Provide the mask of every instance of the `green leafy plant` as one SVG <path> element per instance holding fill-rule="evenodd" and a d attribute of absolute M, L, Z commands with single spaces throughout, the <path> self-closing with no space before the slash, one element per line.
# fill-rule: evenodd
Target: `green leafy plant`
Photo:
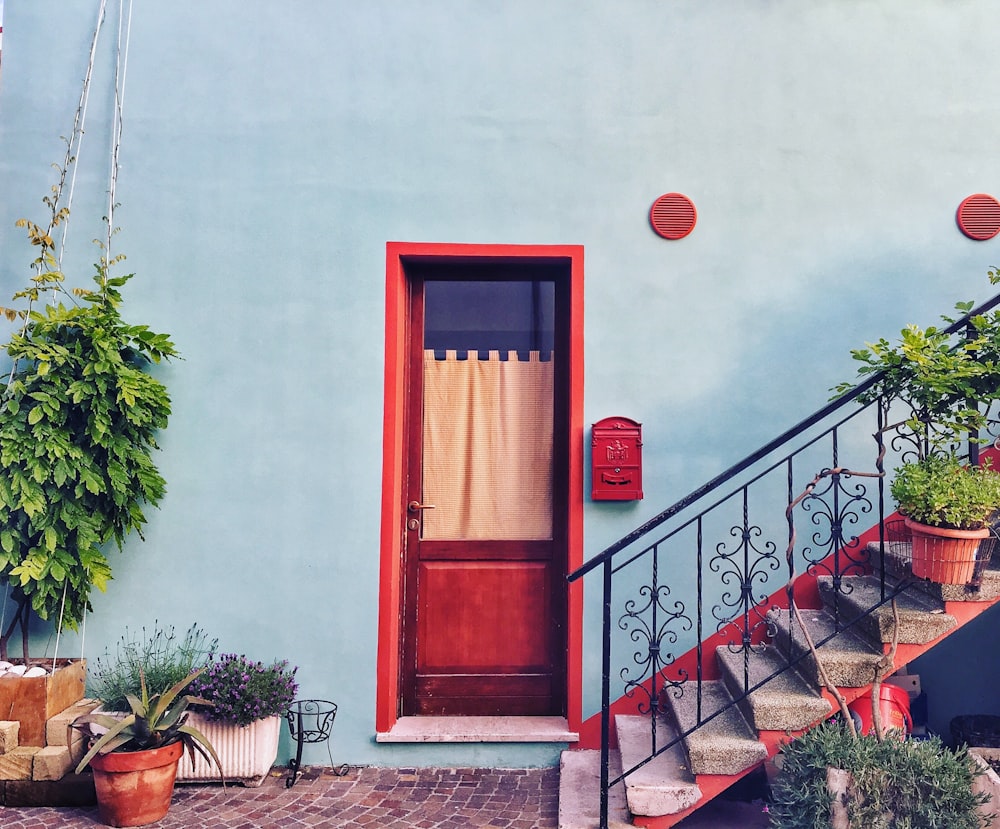
<path fill-rule="evenodd" d="M 979 529 L 988 525 L 993 515 L 1000 507 L 1000 476 L 994 472 L 987 458 L 980 467 L 966 467 L 954 456 L 931 455 L 916 462 L 904 464 L 897 471 L 891 486 L 891 492 L 898 504 L 901 513 L 916 522 L 927 525 L 966 530 Z"/>
<path fill-rule="evenodd" d="M 870 736 L 853 737 L 837 720 L 820 725 L 783 746 L 780 753 L 780 771 L 772 789 L 773 801 L 769 808 L 771 824 L 774 829 L 829 829 L 832 796 L 827 787 L 826 768 L 846 769 L 854 780 L 847 806 L 850 829 L 932 829 L 981 829 L 976 807 L 987 802 L 986 796 L 972 793 L 972 780 L 980 771 L 964 748 L 952 753 L 937 738 L 921 741 L 889 739 L 882 741 Z"/>
<path fill-rule="evenodd" d="M 883 339 L 850 353 L 863 365 L 858 369 L 859 378 L 864 379 L 869 375 L 881 373 L 876 383 L 858 399 L 864 404 L 880 398 L 900 400 L 909 405 L 913 413 L 905 423 L 911 430 L 917 432 L 926 424 L 933 421 L 945 427 L 949 436 L 960 435 L 985 424 L 980 411 L 963 404 L 970 399 L 982 399 L 984 387 L 997 375 L 996 366 L 976 360 L 976 351 L 985 346 L 985 335 L 955 347 L 956 338 L 933 326 L 924 329 L 912 324 L 902 330 L 899 343 L 894 345 Z M 849 390 L 854 385 L 845 383 L 837 387 L 838 392 Z M 985 326 L 985 318 L 980 318 L 980 324 Z"/>
<path fill-rule="evenodd" d="M 81 723 L 93 723 L 108 730 L 95 740 L 76 768 L 79 774 L 95 756 L 118 751 L 140 751 L 158 748 L 182 741 L 193 765 L 196 751 L 209 761 L 214 761 L 221 773 L 221 763 L 210 741 L 197 729 L 186 724 L 188 706 L 194 704 L 209 705 L 208 701 L 180 693 L 201 673 L 195 672 L 163 691 L 149 695 L 144 674 L 140 676 L 140 696 L 129 695 L 130 714 L 120 719 L 103 714 L 93 714 L 81 719 Z"/>
<path fill-rule="evenodd" d="M 290 668 L 286 660 L 276 661 L 269 665 L 248 659 L 245 655 L 222 654 L 212 660 L 191 687 L 191 692 L 209 701 L 214 705 L 207 712 L 208 718 L 243 726 L 270 716 L 283 715 L 295 698 L 298 686 L 295 677 L 298 668 Z"/>
<path fill-rule="evenodd" d="M 148 373 L 149 366 L 178 354 L 169 337 L 123 320 L 121 290 L 134 275 L 111 276 L 111 271 L 124 257 L 109 258 L 103 242 L 91 289 L 66 289 L 52 234 L 68 218 L 68 209 L 59 206 L 59 187 L 53 187 L 53 196 L 43 199 L 51 214 L 46 228 L 24 219 L 16 224 L 26 229 L 30 243 L 39 250 L 28 287 L 13 295 L 25 307 L 0 309 L 10 321 L 22 323 L 5 347 L 12 365 L 0 402 L 0 580 L 8 585 L 17 608 L 8 627 L 0 633 L 0 658 L 6 658 L 9 640 L 20 625 L 24 655 L 28 657 L 28 624 L 31 612 L 75 629 L 89 608 L 91 587 L 104 590 L 113 572 L 102 546 L 113 540 L 121 550 L 125 537 L 134 530 L 142 538 L 145 504 L 157 505 L 165 493 L 165 482 L 152 460 L 156 432 L 167 425 L 171 403 L 164 384 Z"/>
<path fill-rule="evenodd" d="M 871 381 L 871 385 L 857 399 L 863 406 L 881 399 L 886 406 L 898 400 L 909 408 L 910 413 L 902 423 L 887 425 L 883 431 L 903 426 L 935 446 L 946 446 L 957 438 L 971 436 L 986 425 L 986 413 L 979 406 L 1000 399 L 1000 310 L 971 316 L 960 333 L 948 333 L 947 329 L 931 326 L 923 329 L 913 323 L 903 328 L 895 345 L 884 338 L 850 353 L 859 364 L 857 381 Z M 973 302 L 956 303 L 956 310 L 964 316 L 973 310 Z M 855 382 L 844 382 L 833 390 L 840 395 L 852 390 Z M 1000 283 L 1000 271 L 992 268 L 988 277 L 993 285 Z M 943 322 L 950 325 L 957 320 L 944 315 Z"/>
<path fill-rule="evenodd" d="M 128 697 L 140 695 L 143 681 L 155 690 L 168 688 L 205 667 L 217 645 L 217 640 L 209 641 L 206 633 L 196 624 L 191 625 L 182 637 L 178 637 L 174 627 L 161 627 L 157 623 L 149 633 L 144 626 L 139 632 L 124 631 L 113 654 L 107 652 L 96 660 L 92 670 L 92 693 L 101 700 L 103 710 L 115 712 L 128 712 L 131 708 Z M 204 696 L 192 687 L 191 692 L 196 696 Z"/>

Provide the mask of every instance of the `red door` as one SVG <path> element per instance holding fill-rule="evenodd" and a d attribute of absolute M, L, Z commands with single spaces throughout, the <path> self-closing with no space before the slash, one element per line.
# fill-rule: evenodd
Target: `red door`
<path fill-rule="evenodd" d="M 566 282 L 557 264 L 513 262 L 415 263 L 406 267 L 410 293 L 406 468 L 403 481 L 404 561 L 401 715 L 565 715 L 565 620 L 567 407 L 565 368 L 558 359 L 568 334 L 561 318 Z"/>

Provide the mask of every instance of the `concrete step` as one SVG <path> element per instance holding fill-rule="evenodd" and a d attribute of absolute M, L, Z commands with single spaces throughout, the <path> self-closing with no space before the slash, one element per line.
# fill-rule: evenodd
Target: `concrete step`
<path fill-rule="evenodd" d="M 832 577 L 822 576 L 817 579 L 819 590 L 827 607 L 832 608 L 835 599 L 840 612 L 840 617 L 844 623 L 859 619 L 857 626 L 861 635 L 873 637 L 876 642 L 888 643 L 892 641 L 893 613 L 890 605 L 886 603 L 864 618 L 860 618 L 871 608 L 878 604 L 881 598 L 881 591 L 878 576 L 852 576 L 843 578 L 841 591 L 835 595 Z M 926 644 L 958 626 L 955 617 L 945 612 L 943 602 L 911 586 L 906 588 L 896 599 L 900 621 L 899 643 Z"/>
<path fill-rule="evenodd" d="M 626 800 L 628 809 L 633 815 L 656 816 L 675 814 L 698 802 L 702 798 L 702 793 L 688 764 L 682 746 L 680 741 L 626 777 Z M 616 716 L 615 721 L 616 733 L 618 737 L 622 768 L 626 770 L 635 767 L 650 755 L 652 746 L 650 720 L 644 716 Z M 677 737 L 677 732 L 660 716 L 657 723 L 657 747 L 668 744 Z"/>
<path fill-rule="evenodd" d="M 696 683 L 691 682 L 681 686 L 679 696 L 673 689 L 664 695 L 674 722 L 681 733 L 697 728 L 684 739 L 690 770 L 695 774 L 712 774 L 731 775 L 740 773 L 767 759 L 767 749 L 757 738 L 757 731 L 747 722 L 722 680 L 702 682 L 700 726 Z"/>
<path fill-rule="evenodd" d="M 558 829 L 598 829 L 600 814 L 600 775 L 601 752 L 597 750 L 563 751 L 560 758 Z M 626 804 L 624 785 L 620 784 L 609 791 L 609 829 L 622 829 L 633 826 Z M 619 752 L 611 752 L 609 759 L 609 771 L 611 780 L 621 774 L 621 761 Z"/>
<path fill-rule="evenodd" d="M 835 617 L 826 609 L 802 608 L 800 612 L 812 640 L 817 647 L 829 680 L 839 687 L 864 687 L 872 682 L 881 657 L 881 645 L 851 630 L 835 633 Z M 769 613 L 769 619 L 776 631 L 772 645 L 780 652 L 788 653 L 802 675 L 819 688 L 823 683 L 817 665 L 811 655 L 804 635 L 796 620 L 783 608 Z"/>
<path fill-rule="evenodd" d="M 744 695 L 747 688 L 763 683 L 740 703 L 741 711 L 756 730 L 798 730 L 806 728 L 832 713 L 832 705 L 818 692 L 819 683 L 807 681 L 796 669 L 788 667 L 788 661 L 779 649 L 772 646 L 762 645 L 759 649 L 748 653 L 745 659 L 742 651 L 734 653 L 726 646 L 717 647 L 716 657 L 726 686 L 734 699 Z"/>
<path fill-rule="evenodd" d="M 915 579 L 915 586 L 923 592 L 940 602 L 953 601 L 994 601 L 1000 598 L 1000 552 L 995 550 L 990 561 L 983 570 L 977 583 L 970 585 L 949 585 L 939 584 L 922 579 Z M 910 563 L 911 555 L 909 542 L 891 541 L 886 543 L 885 566 L 886 573 L 897 580 L 913 578 Z M 867 552 L 869 561 L 877 573 L 881 570 L 882 560 L 879 543 L 875 542 L 868 545 Z"/>

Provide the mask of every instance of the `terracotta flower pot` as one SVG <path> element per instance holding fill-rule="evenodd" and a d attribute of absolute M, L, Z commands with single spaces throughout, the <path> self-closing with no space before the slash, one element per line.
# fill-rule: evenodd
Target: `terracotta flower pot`
<path fill-rule="evenodd" d="M 156 822 L 166 815 L 171 802 L 178 762 L 183 752 L 183 743 L 176 742 L 160 748 L 134 752 L 116 752 L 95 756 L 90 763 L 94 777 L 100 817 L 106 825 L 117 827 L 140 826 Z"/>
<path fill-rule="evenodd" d="M 961 530 L 924 525 L 906 518 L 905 522 L 912 535 L 912 573 L 917 577 L 944 584 L 965 584 L 971 581 L 974 573 L 977 553 L 981 541 L 989 536 L 989 529 L 971 530 Z"/>

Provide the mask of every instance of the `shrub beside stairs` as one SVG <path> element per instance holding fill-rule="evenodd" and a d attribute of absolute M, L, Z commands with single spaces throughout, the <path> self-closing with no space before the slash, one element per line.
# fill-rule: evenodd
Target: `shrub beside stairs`
<path fill-rule="evenodd" d="M 789 737 L 805 731 L 839 709 L 834 699 L 826 690 L 800 630 L 786 609 L 770 612 L 775 631 L 773 640 L 751 655 L 747 667 L 751 688 L 783 666 L 785 670 L 750 694 L 747 699 L 696 729 L 683 741 L 637 770 L 609 793 L 609 827 L 633 826 L 666 829 L 675 825 L 775 755 Z M 893 672 L 922 654 L 1000 600 L 1000 561 L 985 568 L 978 588 L 936 584 L 911 578 L 908 564 L 887 558 L 886 584 L 907 583 L 897 599 L 899 633 Z M 877 575 L 844 576 L 836 605 L 841 620 L 860 620 L 817 649 L 827 675 L 849 702 L 869 692 L 880 657 L 889 652 L 893 636 L 893 611 L 888 603 L 865 616 L 882 599 Z M 562 754 L 559 805 L 559 829 L 595 829 L 599 824 L 600 750 L 581 745 Z M 650 754 L 650 717 L 621 714 L 612 716 L 611 780 Z M 703 682 L 702 721 L 743 694 L 744 656 L 721 645 L 715 653 L 718 677 Z M 835 631 L 833 579 L 820 575 L 813 590 L 796 591 L 797 601 L 813 641 L 819 642 Z M 669 710 L 657 717 L 657 743 L 662 746 L 697 723 L 695 682 L 690 681 L 681 696 L 663 694 Z M 791 668 L 785 655 L 790 650 L 792 657 L 806 655 Z M 873 561 L 878 559 L 878 545 L 868 547 Z"/>

